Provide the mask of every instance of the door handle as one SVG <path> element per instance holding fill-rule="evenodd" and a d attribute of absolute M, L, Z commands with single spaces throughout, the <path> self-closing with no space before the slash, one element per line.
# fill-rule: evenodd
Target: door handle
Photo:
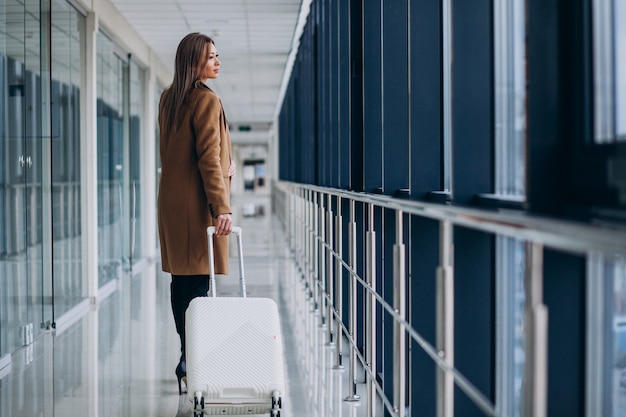
<path fill-rule="evenodd" d="M 25 162 L 24 155 L 20 155 L 18 158 L 18 162 L 20 166 L 21 167 L 23 168 L 25 164 Z"/>
<path fill-rule="evenodd" d="M 30 168 L 32 167 L 32 157 L 30 156 L 29 155 L 26 159 L 26 163 L 29 169 Z"/>

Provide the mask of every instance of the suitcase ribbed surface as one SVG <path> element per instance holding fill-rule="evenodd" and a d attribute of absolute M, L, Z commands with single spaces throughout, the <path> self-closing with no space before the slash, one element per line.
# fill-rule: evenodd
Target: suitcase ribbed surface
<path fill-rule="evenodd" d="M 191 399 L 196 391 L 203 391 L 206 405 L 219 404 L 229 404 L 236 405 L 258 403 L 266 404 L 268 411 L 271 405 L 272 392 L 278 390 L 284 398 L 284 378 L 282 344 L 277 306 L 273 300 L 264 298 L 199 297 L 192 300 L 186 314 L 186 349 L 188 388 L 188 394 Z"/>

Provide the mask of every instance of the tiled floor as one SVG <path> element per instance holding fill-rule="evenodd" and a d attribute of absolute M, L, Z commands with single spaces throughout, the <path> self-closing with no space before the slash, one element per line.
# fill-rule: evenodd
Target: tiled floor
<path fill-rule="evenodd" d="M 104 417 L 148 416 L 153 417 L 191 416 L 191 403 L 178 393 L 174 370 L 178 359 L 179 345 L 170 309 L 169 292 L 169 276 L 161 272 L 159 264 L 148 264 L 138 273 L 119 278 L 117 289 L 97 305 L 86 308 L 73 324 L 52 334 L 48 332 L 37 338 L 33 344 L 13 354 L 11 365 L 0 373 L 0 417 L 50 416 L 60 417 L 79 416 Z M 342 400 L 348 395 L 347 370 L 334 370 L 335 348 L 327 345 L 327 331 L 319 326 L 319 317 L 311 313 L 312 306 L 306 299 L 279 224 L 270 214 L 269 198 L 255 198 L 252 203 L 261 206 L 264 214 L 251 217 L 237 216 L 236 222 L 243 227 L 245 268 L 249 296 L 272 297 L 280 307 L 285 354 L 287 389 L 282 417 L 353 417 L 365 415 L 365 401 L 353 403 Z M 230 276 L 218 279 L 218 294 L 224 295 L 238 292 L 236 268 L 234 261 Z M 357 384 L 357 391 L 362 394 L 364 384 Z M 241 207 L 251 201 L 239 201 Z"/>

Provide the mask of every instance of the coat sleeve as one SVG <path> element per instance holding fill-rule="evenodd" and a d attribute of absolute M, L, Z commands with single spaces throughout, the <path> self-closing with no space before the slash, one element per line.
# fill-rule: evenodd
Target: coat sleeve
<path fill-rule="evenodd" d="M 196 138 L 196 151 L 198 159 L 198 165 L 207 199 L 212 218 L 219 215 L 232 213 L 228 199 L 228 194 L 221 166 L 220 155 L 221 140 L 220 135 L 220 125 L 221 105 L 218 97 L 210 93 L 206 93 L 199 96 L 196 111 L 192 119 L 193 128 Z"/>

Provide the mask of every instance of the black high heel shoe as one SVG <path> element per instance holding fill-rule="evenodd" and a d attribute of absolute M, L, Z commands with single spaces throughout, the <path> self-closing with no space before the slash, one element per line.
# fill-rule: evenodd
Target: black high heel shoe
<path fill-rule="evenodd" d="M 181 385 L 181 380 L 185 385 L 185 389 L 187 386 L 186 368 L 186 364 L 185 360 L 181 358 L 180 362 L 176 368 L 175 373 L 177 377 L 178 381 L 179 395 L 182 395 L 183 393 Z"/>

